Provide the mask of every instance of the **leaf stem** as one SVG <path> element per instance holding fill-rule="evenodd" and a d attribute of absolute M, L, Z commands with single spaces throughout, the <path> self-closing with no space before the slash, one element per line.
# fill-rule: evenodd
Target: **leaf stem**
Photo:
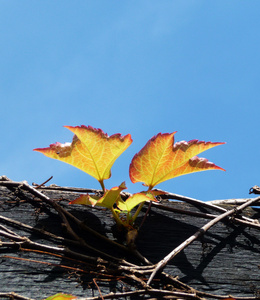
<path fill-rule="evenodd" d="M 138 207 L 134 215 L 132 220 L 133 220 L 134 223 L 141 210 L 145 202 L 142 202 Z"/>
<path fill-rule="evenodd" d="M 133 223 L 134 223 L 140 212 L 143 207 L 143 206 L 145 202 L 142 202 L 138 207 L 132 219 Z M 151 191 L 153 187 L 151 186 L 149 186 L 147 192 Z"/>
<path fill-rule="evenodd" d="M 123 222 L 121 220 L 118 215 L 115 211 L 113 207 L 110 208 L 112 209 L 110 209 L 117 224 L 123 226 L 124 226 Z"/>
<path fill-rule="evenodd" d="M 131 214 L 130 211 L 127 212 L 127 225 L 129 225 L 131 220 L 132 221 L 132 217 L 131 217 Z M 132 222 L 131 222 L 132 223 Z"/>
<path fill-rule="evenodd" d="M 100 180 L 99 181 L 99 182 L 102 188 L 102 192 L 103 190 L 104 194 L 106 190 L 105 187 L 103 179 L 102 179 Z"/>

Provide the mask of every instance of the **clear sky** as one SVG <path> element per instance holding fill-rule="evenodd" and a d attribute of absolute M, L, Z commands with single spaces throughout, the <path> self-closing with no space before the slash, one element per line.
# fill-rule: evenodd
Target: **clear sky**
<path fill-rule="evenodd" d="M 260 58 L 260 1 L 222 0 L 208 1 L 176 0 L 116 1 L 96 0 L 60 1 L 40 0 L 34 1 L 0 0 L 0 49 L 1 149 L 0 173 L 14 180 L 42 183 L 53 174 L 52 183 L 64 186 L 99 188 L 98 182 L 82 171 L 33 151 L 34 148 L 45 147 L 54 142 L 70 142 L 73 134 L 62 125 L 90 125 L 103 130 L 110 135 L 117 133 L 132 135 L 133 143 L 114 164 L 111 178 L 105 182 L 108 188 L 118 185 L 125 180 L 130 193 L 143 189 L 142 184 L 131 184 L 128 173 L 128 167 L 134 154 L 139 151 L 154 134 L 176 131 L 176 141 L 195 139 L 227 143 L 200 154 L 228 171 L 208 171 L 182 176 L 161 184 L 156 187 L 175 193 L 203 200 L 249 197 L 248 188 L 260 184 L 259 134 Z"/>

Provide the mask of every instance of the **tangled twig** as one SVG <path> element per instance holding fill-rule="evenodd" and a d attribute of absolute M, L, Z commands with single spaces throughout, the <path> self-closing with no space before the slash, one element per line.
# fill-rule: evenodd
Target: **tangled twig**
<path fill-rule="evenodd" d="M 170 210 L 211 220 L 155 264 L 151 264 L 144 256 L 135 249 L 130 249 L 124 245 L 108 238 L 89 227 L 60 205 L 55 201 L 45 195 L 40 191 L 48 188 L 41 185 L 31 186 L 26 182 L 15 182 L 3 177 L 0 180 L 0 186 L 4 186 L 10 189 L 19 189 L 28 192 L 47 205 L 55 209 L 58 213 L 70 237 L 69 239 L 54 234 L 45 230 L 37 229 L 18 221 L 2 216 L 0 216 L 0 222 L 32 232 L 43 235 L 47 238 L 59 243 L 59 245 L 53 246 L 45 245 L 41 243 L 35 242 L 28 238 L 22 236 L 0 224 L 0 235 L 9 241 L 0 242 L 0 247 L 20 250 L 35 251 L 46 254 L 59 254 L 63 258 L 73 258 L 88 264 L 89 267 L 99 272 L 99 276 L 111 276 L 115 279 L 121 277 L 135 282 L 136 286 L 135 290 L 122 293 L 115 293 L 105 294 L 101 293 L 98 297 L 83 298 L 89 300 L 119 298 L 123 296 L 145 295 L 149 295 L 153 297 L 167 298 L 168 297 L 182 299 L 203 299 L 203 297 L 219 299 L 224 299 L 225 296 L 215 295 L 198 291 L 185 284 L 168 274 L 162 271 L 167 264 L 179 253 L 210 229 L 214 225 L 223 220 L 230 220 L 244 226 L 249 226 L 260 230 L 260 226 L 257 220 L 238 215 L 243 209 L 260 201 L 260 197 L 254 199 L 250 199 L 239 206 L 229 210 L 222 208 L 211 203 L 207 203 L 194 199 L 170 193 L 164 197 L 185 201 L 197 206 L 198 205 L 209 208 L 221 213 L 220 215 L 206 213 L 185 211 L 167 206 L 161 203 L 152 203 L 152 207 L 155 206 L 160 209 L 165 210 Z M 130 253 L 139 259 L 139 263 L 132 263 L 124 259 L 109 254 L 94 247 L 88 243 L 76 232 L 71 224 L 76 225 L 81 229 L 85 230 L 104 242 L 126 253 Z M 154 284 L 156 275 L 160 275 L 160 278 L 164 278 L 172 284 L 173 289 L 157 289 Z M 98 256 L 90 256 L 71 250 L 69 246 L 75 246 L 89 250 Z M 0 299 L 4 295 L 14 299 L 33 300 L 13 293 L 6 294 L 0 292 Z M 258 299 L 255 297 L 236 297 L 237 299 Z M 97 281 L 92 280 L 98 288 Z M 92 193 L 99 193 L 95 190 L 91 190 Z M 62 188 L 57 187 L 53 187 L 54 190 Z M 82 272 L 79 267 L 77 271 Z M 69 247 L 64 247 L 65 243 Z"/>

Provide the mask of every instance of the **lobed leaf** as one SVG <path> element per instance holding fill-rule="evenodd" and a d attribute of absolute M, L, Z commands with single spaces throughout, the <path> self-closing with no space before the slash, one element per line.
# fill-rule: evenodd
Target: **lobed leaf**
<path fill-rule="evenodd" d="M 106 192 L 103 197 L 98 200 L 95 205 L 106 207 L 110 209 L 113 207 L 114 203 L 118 202 L 121 197 L 120 196 L 121 191 L 125 189 L 126 189 L 125 183 L 123 182 L 120 186 L 116 187 L 114 187 Z"/>
<path fill-rule="evenodd" d="M 83 125 L 74 127 L 70 126 L 64 126 L 75 134 L 74 135 L 72 143 L 68 143 L 62 144 L 57 142 L 46 148 L 37 148 L 33 150 L 42 153 L 48 157 L 59 160 L 72 165 L 78 168 L 92 176 L 100 182 L 111 177 L 111 168 L 117 158 L 129 147 L 132 142 L 132 139 L 130 134 L 123 136 L 120 134 L 116 134 L 109 136 L 100 129 L 96 129 L 90 126 L 87 127 Z"/>
<path fill-rule="evenodd" d="M 183 141 L 179 142 L 174 145 L 174 136 L 176 132 L 171 133 L 158 134 L 149 140 L 145 146 L 134 156 L 130 165 L 129 173 L 131 181 L 134 183 L 138 182 L 142 182 L 151 189 L 156 185 L 172 178 L 194 172 L 217 169 L 224 170 L 223 168 L 217 166 L 206 159 L 197 157 L 197 154 L 224 143 L 216 143 L 193 140 L 187 142 Z"/>
<path fill-rule="evenodd" d="M 126 201 L 120 200 L 118 203 L 118 208 L 123 211 L 127 211 L 130 212 L 133 208 L 141 203 L 145 202 L 146 201 L 158 201 L 151 195 L 147 195 L 141 192 L 139 193 L 133 194 L 133 195 L 129 197 Z"/>
<path fill-rule="evenodd" d="M 76 199 L 70 202 L 69 204 L 79 204 L 96 206 L 100 206 L 105 207 L 111 209 L 115 203 L 119 201 L 121 191 L 125 189 L 126 189 L 125 182 L 123 182 L 120 186 L 116 187 L 114 187 L 111 189 L 106 191 L 103 197 L 99 198 L 94 196 L 87 195 L 89 194 L 82 195 Z"/>
<path fill-rule="evenodd" d="M 113 188 L 105 192 L 104 196 L 100 198 L 101 197 L 95 196 L 91 196 L 87 194 L 82 195 L 73 201 L 69 202 L 69 204 L 79 204 L 95 206 L 100 206 L 105 207 L 111 209 L 116 202 L 117 208 L 121 211 L 125 211 L 130 212 L 134 207 L 143 202 L 148 201 L 157 201 L 155 197 L 157 195 L 165 194 L 165 192 L 159 192 L 149 191 L 149 193 L 145 192 L 136 193 L 131 196 L 124 201 L 123 201 L 120 195 L 122 190 L 126 189 L 125 182 L 124 182 L 119 186 Z"/>

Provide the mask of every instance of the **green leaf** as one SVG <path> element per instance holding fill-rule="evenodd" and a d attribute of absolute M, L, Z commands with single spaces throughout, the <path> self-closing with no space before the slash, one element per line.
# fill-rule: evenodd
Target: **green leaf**
<path fill-rule="evenodd" d="M 147 195 L 142 192 L 140 193 L 136 193 L 131 196 L 125 201 L 124 201 L 121 199 L 118 203 L 118 207 L 120 210 L 129 212 L 136 206 L 146 201 L 158 201 L 151 195 Z"/>
<path fill-rule="evenodd" d="M 75 299 L 78 297 L 68 294 L 67 294 L 60 293 L 56 294 L 45 299 L 46 300 L 70 300 Z"/>

